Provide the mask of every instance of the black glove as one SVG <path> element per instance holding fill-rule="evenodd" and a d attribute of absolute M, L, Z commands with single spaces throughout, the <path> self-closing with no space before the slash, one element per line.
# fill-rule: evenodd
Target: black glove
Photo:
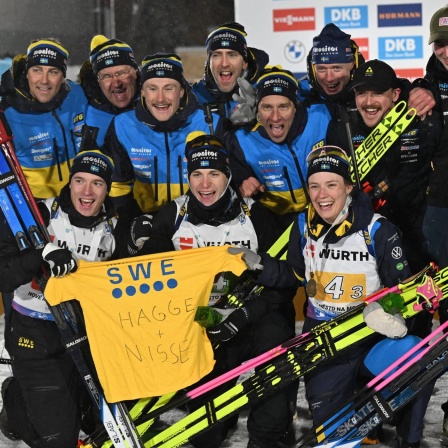
<path fill-rule="evenodd" d="M 152 223 L 151 223 L 153 216 L 148 214 L 144 214 L 134 219 L 131 225 L 130 232 L 130 236 L 128 244 L 128 250 L 129 254 L 134 255 L 142 248 L 145 242 L 150 238 L 152 227 Z"/>
<path fill-rule="evenodd" d="M 229 247 L 227 251 L 231 254 L 236 255 L 243 252 L 242 260 L 244 260 L 246 264 L 248 270 L 254 271 L 263 269 L 263 265 L 261 265 L 261 256 L 257 255 L 257 253 L 245 247 Z"/>
<path fill-rule="evenodd" d="M 226 319 L 218 324 L 207 329 L 206 332 L 209 338 L 212 343 L 227 341 L 234 337 L 248 322 L 249 317 L 247 311 L 243 306 L 230 313 Z"/>
<path fill-rule="evenodd" d="M 47 243 L 43 250 L 42 255 L 43 259 L 49 266 L 51 274 L 51 277 L 61 277 L 66 275 L 77 270 L 77 261 L 76 257 L 69 249 L 61 248 L 55 244 L 51 243 Z"/>

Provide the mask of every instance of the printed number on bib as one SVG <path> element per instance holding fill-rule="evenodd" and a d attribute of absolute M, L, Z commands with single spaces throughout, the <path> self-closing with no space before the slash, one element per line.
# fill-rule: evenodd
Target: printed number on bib
<path fill-rule="evenodd" d="M 321 300 L 328 302 L 349 303 L 353 303 L 353 301 L 359 301 L 363 299 L 366 287 L 366 280 L 364 274 L 343 274 L 322 272 L 316 272 L 314 277 L 317 282 L 317 292 L 315 298 Z"/>

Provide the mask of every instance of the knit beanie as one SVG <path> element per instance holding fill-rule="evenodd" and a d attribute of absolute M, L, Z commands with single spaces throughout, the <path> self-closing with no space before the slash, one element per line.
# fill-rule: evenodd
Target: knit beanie
<path fill-rule="evenodd" d="M 90 61 L 92 64 L 94 74 L 97 75 L 102 69 L 115 66 L 124 65 L 129 65 L 138 70 L 138 65 L 135 59 L 132 48 L 124 42 L 116 39 L 109 39 L 103 35 L 97 35 L 92 38 L 90 49 Z"/>
<path fill-rule="evenodd" d="M 75 173 L 82 172 L 93 174 L 102 178 L 106 182 L 108 191 L 110 190 L 111 184 L 111 180 L 114 168 L 113 160 L 99 149 L 87 149 L 87 150 L 79 152 L 74 159 L 72 165 L 70 172 L 70 181 Z"/>
<path fill-rule="evenodd" d="M 288 97 L 295 105 L 299 99 L 297 98 L 298 92 L 298 83 L 296 79 L 290 71 L 282 69 L 280 66 L 267 66 L 261 73 L 260 77 L 259 77 L 255 86 L 256 97 L 257 105 L 263 97 L 270 95 L 278 95 Z"/>
<path fill-rule="evenodd" d="M 179 55 L 171 53 L 158 53 L 146 56 L 142 62 L 141 75 L 141 86 L 147 80 L 153 78 L 171 78 L 177 80 L 182 86 L 184 82 L 182 61 Z"/>
<path fill-rule="evenodd" d="M 307 180 L 309 180 L 310 176 L 319 172 L 328 172 L 335 173 L 341 176 L 352 184 L 350 173 L 350 163 L 347 154 L 340 148 L 336 146 L 324 146 L 311 151 L 307 158 L 308 171 L 307 176 Z"/>
<path fill-rule="evenodd" d="M 221 171 L 229 178 L 231 173 L 228 154 L 223 142 L 215 136 L 207 134 L 200 131 L 193 132 L 188 135 L 185 151 L 185 156 L 187 160 L 187 164 L 188 178 L 193 171 L 201 169 L 213 169 Z"/>
<path fill-rule="evenodd" d="M 25 66 L 26 72 L 31 66 L 42 65 L 55 67 L 61 70 L 65 78 L 66 75 L 67 67 L 68 51 L 60 44 L 51 40 L 41 39 L 30 44 L 27 51 Z"/>
<path fill-rule="evenodd" d="M 322 30 L 320 34 L 313 39 L 312 56 L 312 64 L 330 64 L 349 63 L 354 61 L 354 58 L 350 43 L 350 35 L 345 33 L 332 23 L 328 23 Z"/>
<path fill-rule="evenodd" d="M 243 56 L 243 58 L 247 63 L 248 57 L 247 43 L 245 38 L 247 35 L 243 26 L 236 22 L 229 22 L 220 26 L 207 36 L 206 43 L 207 55 L 209 56 L 212 51 L 221 49 L 232 50 L 236 51 Z"/>

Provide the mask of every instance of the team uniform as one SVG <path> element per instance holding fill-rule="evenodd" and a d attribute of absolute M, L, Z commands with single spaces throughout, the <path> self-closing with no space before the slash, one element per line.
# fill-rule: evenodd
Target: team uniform
<path fill-rule="evenodd" d="M 208 210 L 202 206 L 191 192 L 171 202 L 154 217 L 151 238 L 143 249 L 152 253 L 176 249 L 181 250 L 202 247 L 228 245 L 241 245 L 252 250 L 266 250 L 280 233 L 274 216 L 260 204 L 250 199 L 240 200 L 233 191 L 229 188 L 217 207 Z M 283 290 L 268 289 L 259 297 L 245 304 L 249 317 L 249 324 L 241 330 L 231 339 L 219 345 L 215 352 L 216 365 L 212 373 L 201 381 L 206 381 L 240 364 L 244 361 L 260 354 L 294 336 L 294 311 L 292 300 L 295 289 Z M 248 429 L 251 436 L 276 441 L 290 429 L 292 415 L 289 406 L 291 391 L 287 388 L 264 400 L 251 410 L 248 420 Z M 233 418 L 193 440 L 195 447 L 219 447 L 226 436 Z M 209 304 L 214 304 L 219 297 L 228 290 L 231 279 L 226 272 L 216 278 Z M 193 401 L 190 410 L 193 410 L 208 398 Z M 229 384 L 219 389 L 226 390 Z"/>
<path fill-rule="evenodd" d="M 288 249 L 288 264 L 280 264 L 264 255 L 263 260 L 264 269 L 256 280 L 264 285 L 287 286 L 295 285 L 298 278 L 308 282 L 313 279 L 317 282 L 315 293 L 309 288 L 309 298 L 303 330 L 304 334 L 320 323 L 328 320 L 359 304 L 366 296 L 384 287 L 390 287 L 409 277 L 411 273 L 401 246 L 398 230 L 383 217 L 374 213 L 369 196 L 354 188 L 347 214 L 339 224 L 332 226 L 319 217 L 312 207 L 307 210 L 307 225 L 303 229 L 296 225 L 292 228 Z M 372 373 L 364 360 L 372 348 L 383 339 L 380 335 L 375 335 L 313 370 L 305 376 L 306 393 L 315 424 L 323 423 L 337 409 L 342 408 L 355 391 L 361 375 L 366 383 Z M 420 440 L 424 415 L 432 390 L 432 383 L 421 393 L 409 412 L 409 407 L 397 417 L 397 433 L 405 440 Z M 402 352 L 402 348 L 415 344 L 418 338 L 408 336 L 396 341 L 398 352 L 387 348 L 380 355 L 392 363 L 396 353 Z M 376 349 L 375 357 L 379 355 Z"/>
<path fill-rule="evenodd" d="M 285 141 L 281 143 L 274 143 L 267 134 L 265 129 L 259 124 L 242 128 L 229 135 L 228 142 L 234 185 L 240 185 L 242 181 L 250 177 L 255 177 L 266 187 L 266 191 L 261 195 L 260 200 L 266 207 L 281 215 L 303 211 L 307 204 L 306 196 L 304 191 L 307 172 L 306 157 L 312 149 L 324 145 L 330 116 L 326 107 L 320 103 L 305 109 L 298 104 L 291 129 Z"/>
<path fill-rule="evenodd" d="M 30 447 L 40 447 L 41 439 L 48 439 L 46 446 L 58 448 L 76 444 L 81 424 L 81 413 L 90 403 L 78 372 L 60 337 L 59 332 L 43 296 L 32 279 L 42 263 L 41 250 L 29 249 L 19 253 L 16 242 L 8 229 L 4 228 L 2 232 L 0 267 L 0 282 L 4 292 L 14 292 L 13 308 L 5 329 L 5 345 L 13 361 L 14 379 L 8 387 L 4 402 L 8 412 L 8 419 L 12 428 L 19 425 L 15 431 Z M 70 193 L 67 185 L 58 198 L 39 203 L 39 207 L 55 244 L 73 251 L 79 259 L 94 261 L 107 260 L 114 256 L 126 254 L 126 247 L 117 243 L 125 240 L 125 231 L 118 223 L 110 200 L 106 200 L 103 212 L 97 217 L 89 218 L 80 216 L 71 208 Z"/>
<path fill-rule="evenodd" d="M 48 103 L 40 103 L 32 99 L 25 89 L 21 87 L 26 74 L 25 69 L 25 57 L 14 60 L 12 68 L 4 73 L 1 80 L 2 90 L 2 100 L 1 104 L 9 124 L 14 134 L 14 141 L 17 157 L 29 184 L 34 197 L 41 199 L 55 197 L 67 182 L 71 164 L 80 147 L 82 127 L 85 123 L 87 100 L 81 87 L 77 84 L 69 80 L 62 84 L 60 92 Z"/>
<path fill-rule="evenodd" d="M 183 153 L 186 139 L 189 133 L 196 131 L 209 132 L 209 127 L 205 120 L 204 115 L 192 93 L 186 91 L 184 97 L 188 98 L 173 117 L 166 122 L 159 122 L 150 114 L 140 101 L 135 109 L 115 117 L 108 132 L 106 148 L 114 160 L 115 166 L 111 194 L 116 200 L 132 193 L 142 211 L 155 211 L 171 200 L 185 193 L 188 188 L 186 176 L 186 164 Z M 225 124 L 219 120 L 219 116 L 215 115 L 214 125 L 216 135 L 222 135 L 225 131 Z"/>

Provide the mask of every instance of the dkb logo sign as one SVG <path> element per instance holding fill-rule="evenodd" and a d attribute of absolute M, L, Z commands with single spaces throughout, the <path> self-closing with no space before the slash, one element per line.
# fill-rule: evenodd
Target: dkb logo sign
<path fill-rule="evenodd" d="M 410 59 L 423 58 L 423 53 L 422 36 L 405 36 L 401 37 L 387 37 L 379 38 L 378 43 L 378 49 L 379 59 Z"/>

